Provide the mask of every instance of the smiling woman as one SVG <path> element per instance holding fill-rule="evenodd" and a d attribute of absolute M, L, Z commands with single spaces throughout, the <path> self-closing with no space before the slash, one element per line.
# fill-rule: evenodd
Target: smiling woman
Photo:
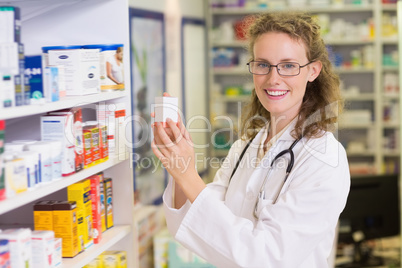
<path fill-rule="evenodd" d="M 154 128 L 153 151 L 172 177 L 164 193 L 164 203 L 166 219 L 169 230 L 178 241 L 217 267 L 245 267 L 318 268 L 329 267 L 330 257 L 334 242 L 338 217 L 345 206 L 350 184 L 350 176 L 345 150 L 329 130 L 338 117 L 341 108 L 338 76 L 333 73 L 324 44 L 320 36 L 319 28 L 309 15 L 299 13 L 278 12 L 259 15 L 249 29 L 250 55 L 249 70 L 253 75 L 254 87 L 251 104 L 243 122 L 243 137 L 233 144 L 225 161 L 217 172 L 213 182 L 205 186 L 194 165 L 194 151 L 190 135 L 182 123 L 168 122 L 168 128 L 158 123 Z M 190 163 L 186 168 L 182 162 Z"/>

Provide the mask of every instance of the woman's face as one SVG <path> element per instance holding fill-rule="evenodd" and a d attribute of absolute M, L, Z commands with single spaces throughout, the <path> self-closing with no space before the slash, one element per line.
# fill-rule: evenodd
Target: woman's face
<path fill-rule="evenodd" d="M 277 119 L 280 117 L 285 120 L 292 120 L 299 112 L 306 89 L 307 82 L 312 82 L 318 75 L 321 69 L 321 62 L 314 62 L 300 69 L 300 74 L 296 76 L 282 76 L 278 74 L 276 67 L 272 67 L 268 75 L 253 75 L 254 84 L 257 95 L 262 105 Z M 254 60 L 264 62 L 273 65 L 283 62 L 295 62 L 302 66 L 309 62 L 306 55 L 306 50 L 302 41 L 292 40 L 288 34 L 277 32 L 269 32 L 258 37 L 254 45 Z"/>

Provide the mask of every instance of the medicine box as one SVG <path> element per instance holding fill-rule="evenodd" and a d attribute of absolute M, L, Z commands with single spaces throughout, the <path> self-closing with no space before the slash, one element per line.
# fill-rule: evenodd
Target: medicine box
<path fill-rule="evenodd" d="M 0 267 L 3 268 L 10 268 L 11 266 L 10 254 L 9 241 L 5 239 L 1 239 L 0 242 Z"/>
<path fill-rule="evenodd" d="M 174 122 L 178 122 L 178 99 L 175 97 L 155 97 L 155 122 L 162 122 L 165 127 L 167 126 L 166 122 L 167 118 L 171 118 Z"/>
<path fill-rule="evenodd" d="M 75 155 L 75 172 L 81 171 L 84 167 L 84 151 L 82 137 L 83 133 L 82 124 L 83 126 L 82 119 L 82 109 L 79 107 L 74 107 L 70 109 L 61 110 L 49 113 L 49 115 L 73 115 L 73 121 L 71 129 L 67 129 L 68 133 L 73 140 Z"/>
<path fill-rule="evenodd" d="M 98 93 L 100 92 L 100 80 L 99 65 L 100 55 L 99 49 L 62 49 L 60 50 L 48 50 L 48 56 L 49 66 L 64 66 L 65 70 L 65 75 L 66 95 L 84 95 Z"/>
<path fill-rule="evenodd" d="M 83 133 L 85 138 L 85 142 L 88 143 L 89 133 L 91 137 L 90 141 L 91 143 L 91 149 L 90 157 L 87 151 L 85 155 L 91 158 L 91 160 L 87 160 L 88 164 L 90 161 L 90 165 L 86 165 L 89 167 L 100 163 L 101 161 L 100 140 L 100 131 L 98 125 L 96 121 L 88 121 L 83 124 Z M 85 149 L 86 150 L 88 150 L 87 145 L 86 144 Z"/>
<path fill-rule="evenodd" d="M 75 140 L 73 132 L 74 122 L 73 113 L 66 113 L 68 114 L 56 115 L 49 115 L 41 117 L 41 136 L 43 141 L 50 141 L 54 140 L 62 142 L 62 152 L 63 150 L 62 159 L 62 176 L 67 176 L 75 173 Z"/>
<path fill-rule="evenodd" d="M 101 255 L 102 262 L 104 268 L 127 268 L 127 256 L 125 251 L 104 251 Z"/>
<path fill-rule="evenodd" d="M 32 104 L 38 104 L 42 103 L 42 100 L 44 100 L 43 84 L 42 69 L 42 59 L 41 55 L 35 55 L 31 56 L 25 56 L 25 74 L 28 78 L 28 79 L 30 90 L 29 96 Z"/>
<path fill-rule="evenodd" d="M 52 259 L 54 252 L 54 231 L 32 231 L 32 239 L 31 243 L 32 249 L 32 255 L 33 267 L 49 268 L 53 268 L 52 263 Z"/>
<path fill-rule="evenodd" d="M 113 217 L 113 195 L 112 178 L 104 178 L 104 184 L 105 202 L 105 206 L 106 224 L 106 228 L 108 229 L 114 226 Z"/>
<path fill-rule="evenodd" d="M 77 206 L 75 201 L 60 201 L 53 204 L 53 218 L 55 238 L 62 238 L 62 257 L 75 257 L 78 253 L 78 245 L 77 222 Z"/>
<path fill-rule="evenodd" d="M 90 182 L 91 188 L 91 193 L 92 215 L 92 224 L 93 236 L 94 244 L 98 244 L 100 242 L 102 235 L 101 213 L 100 192 L 100 182 L 103 176 L 102 174 L 97 174 L 88 178 Z"/>
<path fill-rule="evenodd" d="M 187 249 L 178 242 L 172 239 L 168 243 L 168 267 L 183 268 L 216 268 L 211 264 L 210 264 L 203 259 Z"/>
<path fill-rule="evenodd" d="M 27 228 L 23 228 L 19 229 L 11 229 L 3 230 L 0 234 L 0 239 L 7 239 L 9 242 L 10 253 L 11 267 L 14 268 L 20 268 L 33 267 L 32 259 L 31 238 L 31 230 Z"/>
<path fill-rule="evenodd" d="M 5 185 L 5 172 L 3 160 L 4 147 L 5 139 L 5 131 L 6 125 L 5 120 L 0 120 L 0 200 L 4 200 L 6 198 Z"/>
<path fill-rule="evenodd" d="M 0 22 L 2 29 L 0 32 L 0 43 L 21 42 L 21 21 L 20 8 L 13 6 L 0 6 Z"/>
<path fill-rule="evenodd" d="M 55 202 L 57 201 L 50 201 L 44 200 L 38 202 L 34 204 L 33 210 L 34 218 L 34 230 L 54 230 L 53 217 L 53 204 L 57 203 Z"/>
<path fill-rule="evenodd" d="M 99 125 L 107 127 L 108 150 L 110 156 L 115 155 L 119 156 L 119 159 L 125 157 L 125 131 L 124 124 L 126 112 L 124 103 L 116 102 L 118 103 L 102 103 L 97 106 L 97 120 Z"/>
<path fill-rule="evenodd" d="M 86 179 L 85 180 L 78 182 L 67 187 L 67 195 L 69 201 L 75 201 L 77 205 L 77 215 L 79 223 L 78 228 L 78 235 L 83 238 L 83 242 L 84 248 L 80 248 L 83 250 L 88 248 L 93 245 L 92 230 L 92 212 L 91 191 L 91 187 L 90 180 Z M 81 220 L 83 224 L 79 224 Z"/>
<path fill-rule="evenodd" d="M 15 104 L 16 106 L 20 106 L 24 105 L 25 99 L 25 82 L 24 78 L 25 64 L 24 49 L 24 45 L 22 44 L 17 44 L 18 50 L 18 71 L 16 75 L 14 77 L 14 82 L 15 100 Z"/>
<path fill-rule="evenodd" d="M 55 238 L 54 241 L 54 249 L 52 259 L 52 267 L 54 268 L 58 268 L 62 267 L 62 239 L 60 238 Z"/>
<path fill-rule="evenodd" d="M 108 145 L 107 132 L 107 126 L 103 125 L 99 125 L 99 129 L 100 153 L 101 162 L 103 162 L 109 159 Z"/>
<path fill-rule="evenodd" d="M 19 193 L 26 191 L 28 188 L 28 181 L 25 164 L 24 160 L 21 158 L 16 158 L 13 153 L 3 153 L 4 158 L 5 170 L 5 190 L 7 198 L 12 197 Z"/>
<path fill-rule="evenodd" d="M 59 101 L 60 98 L 59 93 L 59 74 L 58 67 L 52 66 L 48 66 L 44 68 L 43 76 L 44 94 L 46 102 L 52 102 Z"/>
<path fill-rule="evenodd" d="M 101 222 L 101 228 L 102 232 L 106 231 L 107 230 L 106 223 L 106 208 L 105 193 L 104 188 L 105 190 L 104 182 L 104 178 L 103 173 L 99 173 L 100 176 L 101 174 L 100 181 L 100 204 Z"/>
<path fill-rule="evenodd" d="M 97 257 L 89 262 L 87 265 L 83 266 L 83 268 L 104 268 L 102 261 L 100 256 Z"/>

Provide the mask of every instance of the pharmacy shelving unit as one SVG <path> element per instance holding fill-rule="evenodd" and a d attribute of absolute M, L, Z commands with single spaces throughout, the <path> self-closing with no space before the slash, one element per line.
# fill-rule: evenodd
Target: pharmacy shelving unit
<path fill-rule="evenodd" d="M 339 51 L 347 61 L 350 56 L 350 51 L 363 48 L 369 44 L 373 49 L 373 66 L 359 67 L 335 67 L 345 87 L 358 86 L 361 90 L 356 94 L 344 94 L 345 109 L 366 109 L 371 111 L 371 121 L 363 124 L 352 124 L 340 121 L 337 133 L 338 138 L 348 150 L 348 156 L 350 163 L 371 163 L 370 171 L 379 173 L 384 172 L 384 165 L 389 161 L 399 164 L 399 148 L 388 150 L 384 148 L 384 143 L 390 133 L 396 137 L 400 127 L 398 122 L 383 122 L 384 102 L 389 101 L 399 103 L 399 94 L 385 94 L 383 87 L 383 77 L 385 72 L 399 72 L 397 67 L 383 66 L 383 54 L 397 49 L 396 37 L 383 40 L 381 31 L 383 14 L 387 13 L 395 15 L 396 11 L 396 4 L 382 4 L 380 0 L 373 0 L 367 5 L 345 5 L 341 7 L 334 7 L 330 6 L 317 8 L 313 6 L 308 7 L 308 12 L 315 14 L 327 14 L 332 21 L 338 17 L 355 24 L 372 19 L 374 27 L 374 36 L 363 40 L 339 38 L 335 40 L 326 40 L 326 44 L 330 46 L 333 51 Z M 245 52 L 246 43 L 242 41 L 220 41 L 219 36 L 211 30 L 216 28 L 223 22 L 229 20 L 239 20 L 249 15 L 270 11 L 270 9 L 220 8 L 212 8 L 209 1 L 207 8 L 207 20 L 210 33 L 208 37 L 210 66 L 210 118 L 212 126 L 218 131 L 229 126 L 216 123 L 216 116 L 223 114 L 227 115 L 234 112 L 230 117 L 238 124 L 240 112 L 232 106 L 243 107 L 248 100 L 248 96 L 225 96 L 225 87 L 236 85 L 243 85 L 252 82 L 252 78 L 243 62 L 239 59 L 241 65 L 227 68 L 223 67 L 213 68 L 212 62 L 213 58 L 212 49 L 217 48 L 231 48 L 238 53 Z M 224 157 L 228 152 L 227 147 L 222 148 L 211 147 L 210 154 L 216 157 Z M 348 147 L 351 137 L 357 141 L 366 140 L 364 147 Z M 211 170 L 210 177 L 212 178 L 216 170 Z"/>
<path fill-rule="evenodd" d="M 50 111 L 79 106 L 83 108 L 102 102 L 124 102 L 126 107 L 126 114 L 131 115 L 130 66 L 130 53 L 128 4 L 126 0 L 38 0 L 34 1 L 24 0 L 0 1 L 0 5 L 8 5 L 21 7 L 22 31 L 21 35 L 26 55 L 40 55 L 42 46 L 65 45 L 108 44 L 124 44 L 124 69 L 126 74 L 125 85 L 127 90 L 115 92 L 106 92 L 90 95 L 65 98 L 57 102 L 40 105 L 23 106 L 5 109 L 0 109 L 0 120 L 6 120 L 6 142 L 15 139 L 40 139 L 40 116 Z M 103 171 L 105 176 L 113 178 L 113 199 L 114 227 L 104 232 L 100 243 L 92 246 L 82 253 L 73 258 L 63 259 L 63 267 L 74 268 L 81 268 L 105 250 L 127 250 L 128 267 L 135 267 L 134 240 L 134 214 L 133 176 L 128 153 L 115 157 L 111 157 L 105 162 L 79 172 L 73 175 L 54 181 L 0 202 L 0 226 L 33 226 L 33 204 L 40 200 L 61 200 L 66 197 L 66 187 L 99 172 Z M 129 141 L 131 137 L 131 126 L 127 124 L 126 133 Z M 83 120 L 87 116 L 93 116 L 93 111 L 87 115 L 87 109 L 83 109 Z"/>

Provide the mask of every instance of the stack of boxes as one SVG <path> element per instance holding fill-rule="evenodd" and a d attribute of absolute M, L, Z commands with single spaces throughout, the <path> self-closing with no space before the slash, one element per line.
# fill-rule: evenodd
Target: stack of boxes
<path fill-rule="evenodd" d="M 47 230 L 54 231 L 55 238 L 62 238 L 62 257 L 73 257 L 89 248 L 94 244 L 98 244 L 101 241 L 102 233 L 113 226 L 113 213 L 112 178 L 104 178 L 103 173 L 99 173 L 67 187 L 67 191 L 68 201 L 39 201 L 34 206 L 34 226 L 35 230 Z"/>
<path fill-rule="evenodd" d="M 25 69 L 24 52 L 24 47 L 21 41 L 21 29 L 20 10 L 18 7 L 6 6 L 0 6 L 0 23 L 2 26 L 2 30 L 0 33 L 0 108 L 5 108 L 30 104 L 29 92 L 30 90 L 28 82 L 24 73 Z"/>

